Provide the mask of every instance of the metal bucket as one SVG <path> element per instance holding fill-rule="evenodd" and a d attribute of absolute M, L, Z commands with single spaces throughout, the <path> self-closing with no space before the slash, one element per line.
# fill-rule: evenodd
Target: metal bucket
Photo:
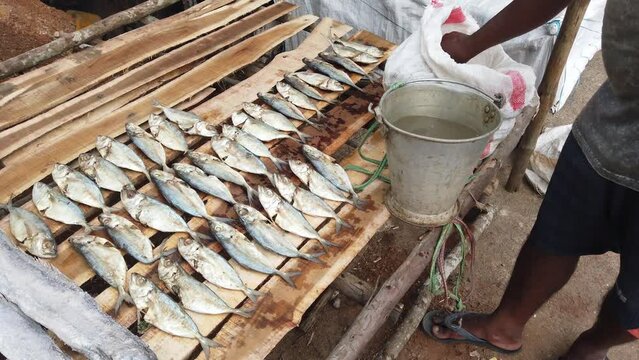
<path fill-rule="evenodd" d="M 378 120 L 385 124 L 388 162 L 390 172 L 391 188 L 386 200 L 387 207 L 392 214 L 406 222 L 422 226 L 437 226 L 450 222 L 458 212 L 456 200 L 472 174 L 492 134 L 500 127 L 501 117 L 496 101 L 477 89 L 460 83 L 438 80 L 423 80 L 407 83 L 384 94 L 376 111 Z"/>

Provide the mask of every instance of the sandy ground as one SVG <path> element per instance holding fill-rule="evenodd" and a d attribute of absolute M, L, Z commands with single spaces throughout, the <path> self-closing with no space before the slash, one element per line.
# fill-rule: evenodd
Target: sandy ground
<path fill-rule="evenodd" d="M 526 328 L 523 351 L 507 359 L 536 360 L 555 359 L 567 349 L 578 334 L 590 327 L 596 316 L 602 296 L 614 283 L 618 268 L 618 256 L 613 253 L 601 256 L 583 257 L 572 280 L 536 314 Z M 468 279 L 464 291 L 465 303 L 470 311 L 490 311 L 497 305 L 507 283 L 518 252 L 533 224 L 542 199 L 528 186 L 523 186 L 519 193 L 512 194 L 505 191 L 502 184 L 489 201 L 498 208 L 495 218 L 478 243 L 471 287 Z M 327 356 L 357 315 L 361 307 L 345 298 L 340 298 L 341 306 L 337 309 L 330 305 L 325 307 L 314 327 L 307 334 L 298 329 L 290 332 L 267 359 L 323 359 Z M 422 231 L 397 221 L 392 221 L 394 228 L 377 234 L 362 253 L 353 261 L 348 270 L 371 283 L 383 282 L 403 260 L 410 251 Z M 419 329 L 399 357 L 404 360 L 423 359 L 505 359 L 506 357 L 471 346 L 446 346 L 431 340 Z M 576 90 L 562 110 L 550 118 L 549 125 L 570 124 L 606 77 L 601 57 L 599 53 L 588 66 Z M 639 359 L 639 342 L 616 348 L 609 354 L 611 360 L 630 360 Z M 389 320 L 386 325 L 375 337 L 362 359 L 372 359 L 394 328 Z M 402 301 L 409 307 L 414 298 L 415 285 Z M 500 175 L 501 184 L 505 183 L 510 168 L 505 168 Z"/>

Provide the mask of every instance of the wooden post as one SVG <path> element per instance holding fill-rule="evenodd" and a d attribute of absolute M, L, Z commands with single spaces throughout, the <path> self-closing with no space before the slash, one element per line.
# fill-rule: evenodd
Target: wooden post
<path fill-rule="evenodd" d="M 575 0 L 568 6 L 557 41 L 553 49 L 538 91 L 540 98 L 540 105 L 539 110 L 524 134 L 515 153 L 515 157 L 513 165 L 506 187 L 508 191 L 513 192 L 517 191 L 521 185 L 522 179 L 541 132 L 545 123 L 545 119 L 551 108 L 555 99 L 557 88 L 569 54 L 590 0 Z"/>
<path fill-rule="evenodd" d="M 116 29 L 139 20 L 178 1 L 179 0 L 150 0 L 123 11 L 110 16 L 89 26 L 72 33 L 61 34 L 62 36 L 46 44 L 4 61 L 0 63 L 0 79 L 4 78 L 21 71 L 25 70 L 62 53 L 78 45 Z"/>

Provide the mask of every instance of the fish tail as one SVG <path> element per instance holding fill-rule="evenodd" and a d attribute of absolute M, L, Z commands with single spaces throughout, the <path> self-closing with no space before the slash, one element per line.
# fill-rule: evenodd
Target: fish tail
<path fill-rule="evenodd" d="M 263 295 L 264 294 L 256 290 L 248 288 L 247 287 L 244 291 L 244 292 L 249 298 L 252 302 L 256 303 L 258 297 Z"/>
<path fill-rule="evenodd" d="M 325 129 L 325 126 L 316 123 L 309 120 L 307 120 L 306 123 L 314 128 L 319 131 L 321 131 Z"/>
<path fill-rule="evenodd" d="M 363 89 L 357 85 L 353 83 L 351 86 L 356 89 L 363 93 L 366 93 L 364 89 Z"/>
<path fill-rule="evenodd" d="M 153 181 L 151 177 L 149 172 L 145 169 L 144 172 L 143 172 L 146 177 L 150 183 L 153 183 Z"/>
<path fill-rule="evenodd" d="M 209 220 L 212 220 L 225 223 L 228 224 L 235 224 L 236 222 L 236 220 L 231 218 L 223 217 L 210 216 L 206 218 Z"/>
<path fill-rule="evenodd" d="M 279 276 L 291 286 L 291 287 L 296 288 L 296 286 L 293 280 L 293 278 L 298 276 L 302 274 L 302 272 L 283 272 L 279 271 L 275 273 Z"/>
<path fill-rule="evenodd" d="M 324 119 L 326 118 L 326 114 L 325 116 L 322 111 L 316 108 L 315 110 L 317 115 L 318 119 Z"/>
<path fill-rule="evenodd" d="M 118 288 L 118 295 L 119 293 L 114 309 L 114 314 L 117 315 L 122 304 L 125 300 L 128 303 L 133 304 L 133 300 L 129 294 L 127 293 L 123 287 L 119 287 L 121 288 Z"/>
<path fill-rule="evenodd" d="M 297 132 L 297 133 L 300 138 L 300 142 L 303 143 L 307 143 L 312 137 L 312 136 L 307 134 L 300 131 Z M 294 140 L 298 141 L 295 139 L 294 139 Z"/>
<path fill-rule="evenodd" d="M 200 241 L 204 239 L 208 240 L 212 240 L 212 237 L 208 235 L 203 233 L 197 232 L 191 230 L 189 233 L 195 240 Z"/>
<path fill-rule="evenodd" d="M 258 199 L 258 194 L 256 190 L 249 185 L 247 183 L 245 187 L 246 188 L 248 199 L 249 205 L 253 206 L 256 201 L 260 201 Z"/>
<path fill-rule="evenodd" d="M 286 170 L 288 163 L 285 161 L 281 159 L 274 157 L 271 158 L 272 161 L 279 171 L 283 171 Z"/>
<path fill-rule="evenodd" d="M 119 212 L 124 210 L 125 209 L 121 206 L 106 206 L 102 209 L 104 213 L 109 214 L 115 212 Z"/>
<path fill-rule="evenodd" d="M 255 308 L 250 308 L 252 309 L 233 309 L 232 308 L 231 313 L 247 318 L 250 318 L 256 310 Z"/>
<path fill-rule="evenodd" d="M 318 240 L 324 249 L 327 254 L 329 250 L 327 249 L 330 247 L 341 247 L 340 245 L 327 240 L 322 238 L 318 238 L 317 240 Z"/>
<path fill-rule="evenodd" d="M 152 106 L 156 108 L 160 108 L 161 109 L 165 107 L 159 100 L 155 99 L 153 99 L 152 102 Z"/>
<path fill-rule="evenodd" d="M 369 202 L 368 200 L 361 199 L 354 191 L 352 194 L 352 198 L 353 206 L 360 210 L 363 210 L 368 206 Z"/>
<path fill-rule="evenodd" d="M 274 185 L 274 174 L 269 172 L 267 172 L 263 174 L 268 178 L 268 179 L 270 183 Z"/>
<path fill-rule="evenodd" d="M 320 264 L 325 266 L 326 265 L 319 257 L 326 254 L 325 252 L 319 252 L 315 253 L 302 253 L 302 258 L 315 263 Z"/>
<path fill-rule="evenodd" d="M 175 170 L 170 167 L 165 163 L 163 164 L 162 165 L 163 171 L 171 174 L 175 174 Z"/>
<path fill-rule="evenodd" d="M 221 345 L 212 339 L 207 338 L 203 336 L 200 334 L 197 338 L 201 346 L 206 359 L 208 360 L 210 355 L 210 348 L 214 348 L 221 347 L 223 346 Z"/>
<path fill-rule="evenodd" d="M 335 215 L 334 219 L 336 220 L 336 234 L 337 234 L 344 228 L 353 229 L 353 226 L 340 217 L 336 215 Z"/>

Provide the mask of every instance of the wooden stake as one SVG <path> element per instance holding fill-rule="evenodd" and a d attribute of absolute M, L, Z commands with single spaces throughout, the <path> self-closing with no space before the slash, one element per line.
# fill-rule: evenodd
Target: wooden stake
<path fill-rule="evenodd" d="M 377 356 L 377 360 L 392 360 L 397 358 L 399 354 L 418 327 L 429 308 L 434 297 L 429 288 L 430 278 L 421 285 L 415 304 L 406 315 L 391 338 L 387 342 L 382 352 Z M 450 275 L 459 265 L 462 259 L 461 244 L 459 244 L 447 255 L 444 266 L 444 278 L 447 279 Z M 495 208 L 491 208 L 487 213 L 483 214 L 476 220 L 472 230 L 476 241 L 492 221 L 494 217 Z"/>
<path fill-rule="evenodd" d="M 21 71 L 25 70 L 62 53 L 76 46 L 121 27 L 135 22 L 178 1 L 179 0 L 148 0 L 148 1 L 108 17 L 89 26 L 72 33 L 66 33 L 51 42 L 4 61 L 0 65 L 0 79 L 4 78 Z"/>
<path fill-rule="evenodd" d="M 539 111 L 532 121 L 522 138 L 516 151 L 514 163 L 505 189 L 511 192 L 516 192 L 520 187 L 524 173 L 529 164 L 529 160 L 533 152 L 540 134 L 544 126 L 546 117 L 550 110 L 554 102 L 559 81 L 562 75 L 569 54 L 590 0 L 575 0 L 568 6 L 558 38 L 552 52 L 541 83 L 539 87 L 540 105 Z"/>

